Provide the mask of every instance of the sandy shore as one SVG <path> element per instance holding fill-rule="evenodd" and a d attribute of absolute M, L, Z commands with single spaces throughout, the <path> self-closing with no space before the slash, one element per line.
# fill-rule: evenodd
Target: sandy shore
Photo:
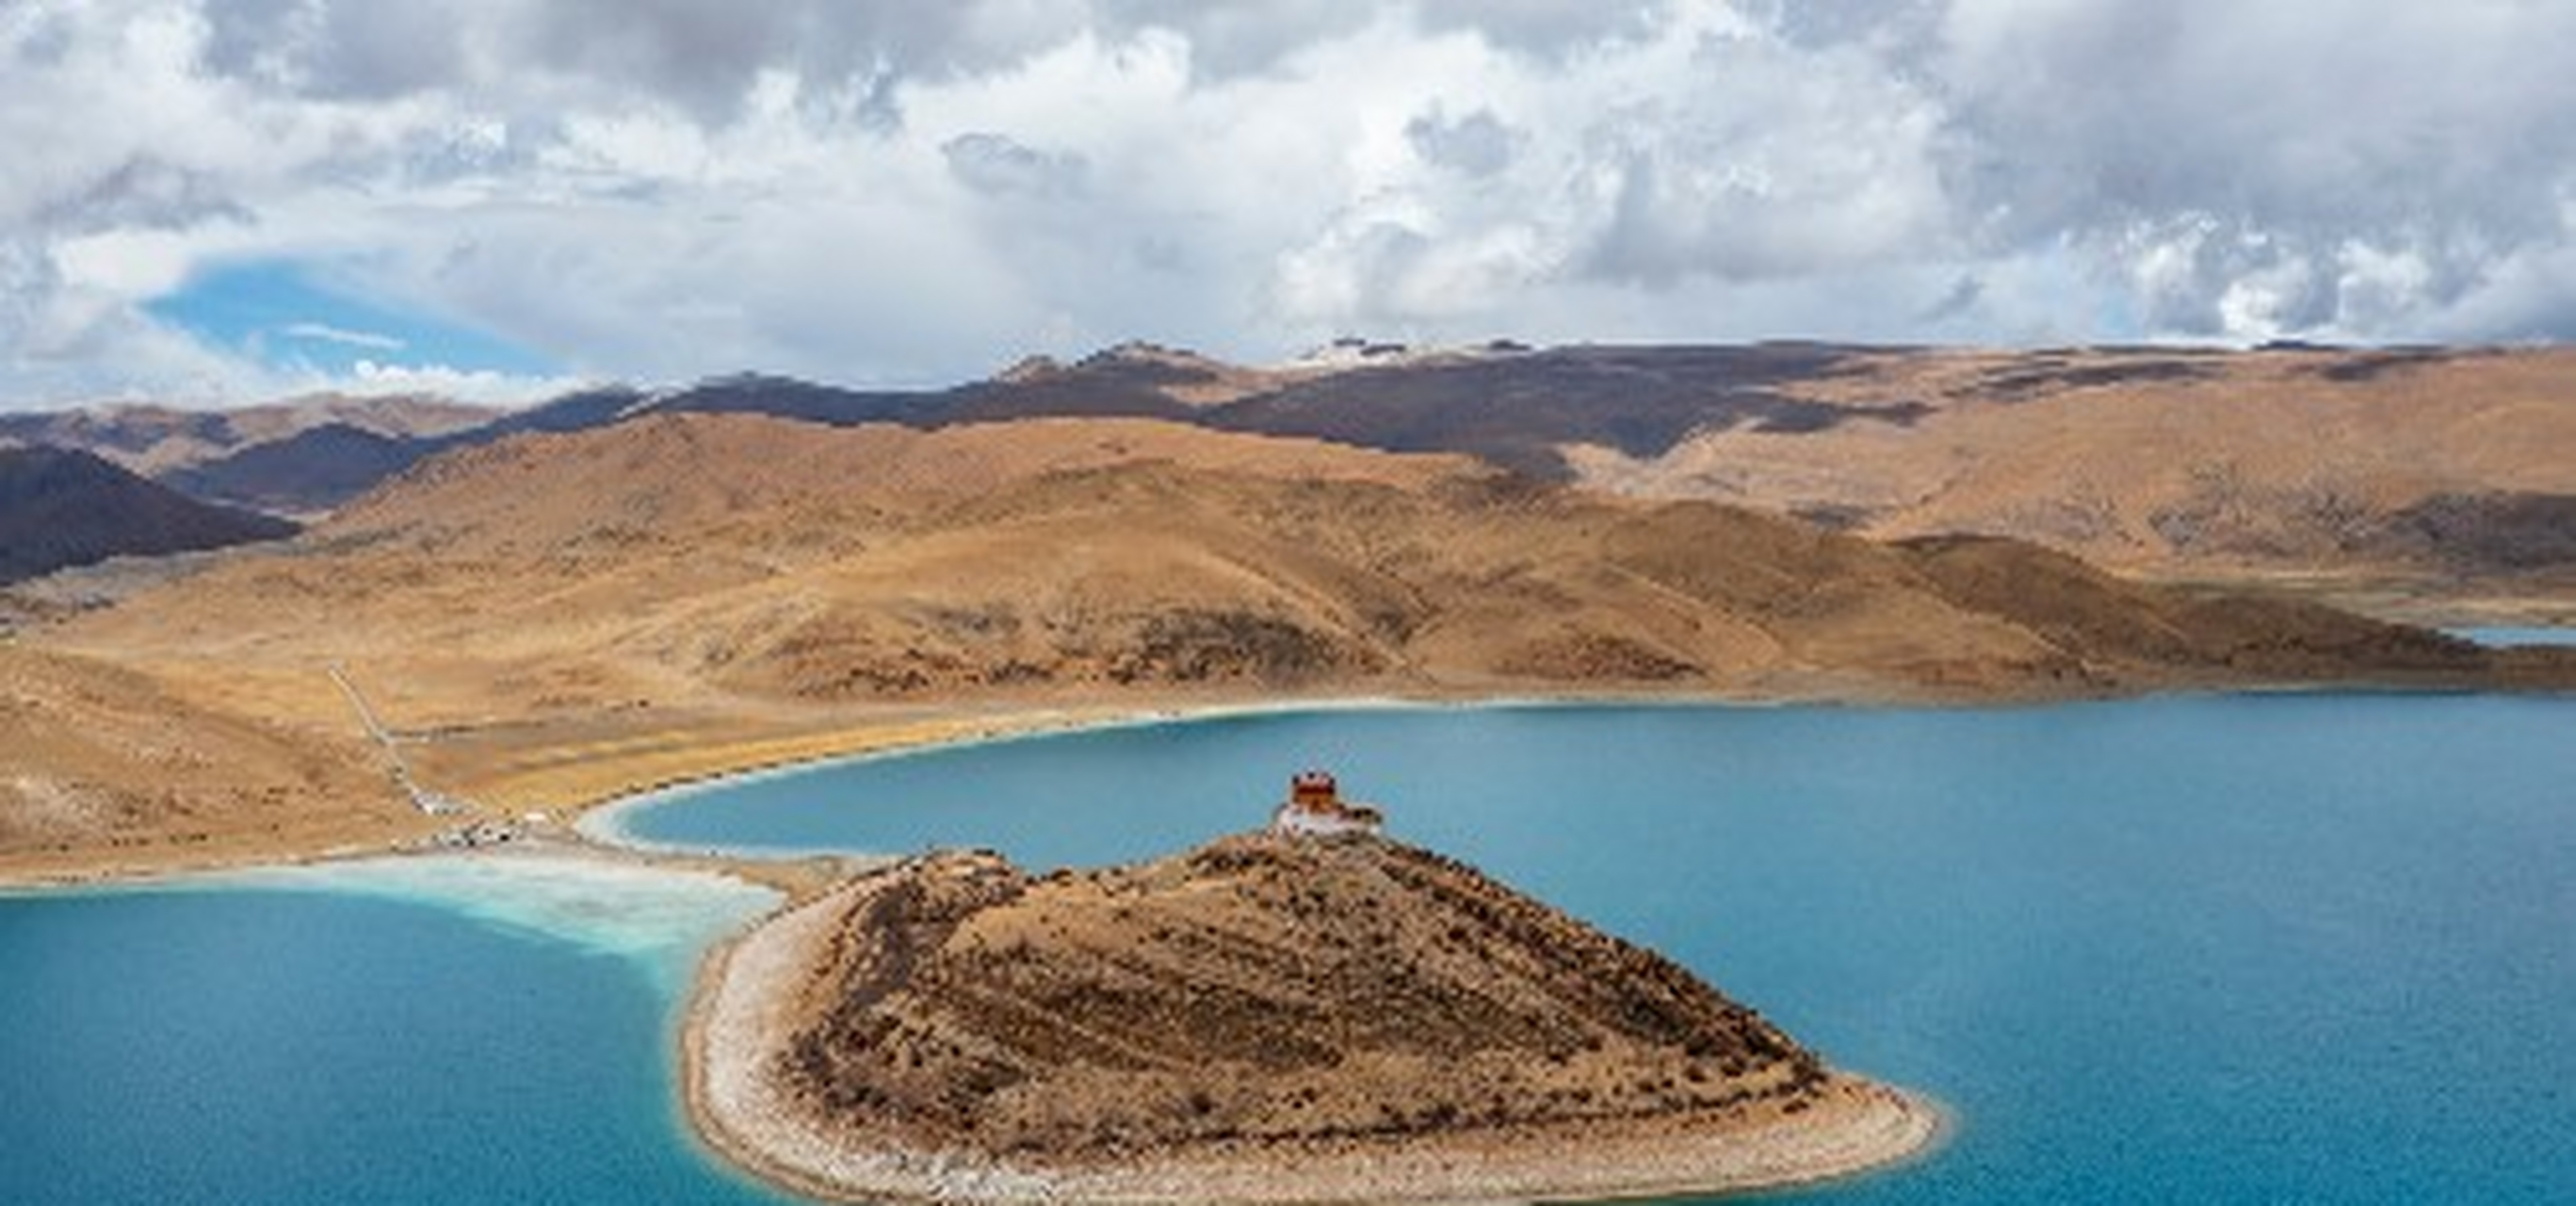
<path fill-rule="evenodd" d="M 855 1135 L 799 1109 L 765 1072 L 800 1023 L 794 992 L 847 908 L 874 885 L 863 879 L 780 913 L 712 953 L 702 966 L 680 1040 L 687 1115 L 705 1141 L 735 1162 L 801 1194 L 851 1201 L 1064 1201 L 1136 1203 L 1479 1203 L 1661 1197 L 1788 1186 L 1847 1176 L 1907 1160 L 1934 1145 L 1942 1130 L 1941 1113 L 1926 1101 L 1847 1076 L 1815 1108 L 1795 1117 L 1687 1117 L 1530 1130 L 1464 1132 L 1444 1140 L 1194 1153 L 1140 1160 L 1112 1168 L 1019 1167 L 968 1153 L 901 1149 Z"/>

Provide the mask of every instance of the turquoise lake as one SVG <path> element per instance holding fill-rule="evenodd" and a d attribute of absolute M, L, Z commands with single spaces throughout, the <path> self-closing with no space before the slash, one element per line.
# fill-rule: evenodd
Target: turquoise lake
<path fill-rule="evenodd" d="M 2576 701 L 2442 696 L 2197 697 L 2031 709 L 1520 708 L 1303 713 L 1110 730 L 820 768 L 676 797 L 627 821 L 656 842 L 900 851 L 989 844 L 1036 868 L 1153 855 L 1260 822 L 1291 771 L 1322 765 L 1389 810 L 1394 835 L 1455 854 L 1606 928 L 1670 953 L 1848 1067 L 1932 1093 L 1958 1111 L 1950 1146 L 1908 1169 L 1792 1196 L 1813 1203 L 2120 1202 L 2475 1202 L 2576 1200 Z M 0 899 L 0 1201 L 728 1202 L 768 1200 L 692 1151 L 672 1116 L 668 1050 L 672 999 L 697 933 L 612 943 L 413 896 L 262 886 Z"/>
<path fill-rule="evenodd" d="M 2454 635 L 2491 647 L 2576 646 L 2576 627 L 2475 627 L 2448 630 Z"/>

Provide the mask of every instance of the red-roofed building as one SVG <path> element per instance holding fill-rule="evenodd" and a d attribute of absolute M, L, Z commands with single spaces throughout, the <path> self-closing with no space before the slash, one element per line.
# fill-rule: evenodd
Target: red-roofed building
<path fill-rule="evenodd" d="M 1275 810 L 1272 828 L 1275 832 L 1303 836 L 1329 836 L 1354 833 L 1375 835 L 1383 829 L 1383 811 L 1369 804 L 1342 801 L 1335 776 L 1322 770 L 1307 770 L 1291 777 L 1289 797 Z"/>

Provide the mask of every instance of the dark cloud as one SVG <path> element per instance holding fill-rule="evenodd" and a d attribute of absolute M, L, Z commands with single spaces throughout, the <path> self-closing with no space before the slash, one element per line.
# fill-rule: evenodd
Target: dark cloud
<path fill-rule="evenodd" d="M 1917 56 L 1938 42 L 1941 26 L 1952 6 L 1950 0 L 1732 0 L 1732 7 L 1756 23 L 1775 31 L 1793 45 L 1814 48 L 1859 44 L 1902 56 Z"/>
<path fill-rule="evenodd" d="M 1342 0 L 1104 0 L 1092 6 L 1097 20 L 1113 35 L 1129 36 L 1148 28 L 1169 29 L 1189 40 L 1194 68 L 1206 76 L 1224 78 L 1266 71 L 1319 41 L 1350 36 L 1364 30 L 1390 9 L 1406 14 L 1424 30 L 1433 33 L 1473 32 L 1499 48 L 1544 57 L 1559 57 L 1615 38 L 1644 36 L 1669 15 L 1669 0 L 1602 3 L 1597 0 L 1417 0 L 1407 5 L 1365 5 Z"/>
<path fill-rule="evenodd" d="M 1479 109 L 1453 120 L 1437 107 L 1408 121 L 1405 131 L 1408 142 L 1425 161 L 1458 171 L 1472 177 L 1487 177 L 1502 172 L 1510 165 L 1519 136 L 1489 109 Z"/>
<path fill-rule="evenodd" d="M 1499 47 L 1544 56 L 1559 56 L 1616 39 L 1644 37 L 1671 17 L 1674 4 L 1667 0 L 1420 0 L 1418 8 L 1428 26 L 1436 30 L 1472 29 Z"/>
<path fill-rule="evenodd" d="M 1078 33 L 1072 22 L 1025 17 L 1016 7 L 993 2 L 948 4 L 787 0 L 753 5 L 704 0 L 510 0 L 471 6 L 375 4 L 351 0 L 208 0 L 205 60 L 213 70 L 302 94 L 330 98 L 387 98 L 446 88 L 474 90 L 484 104 L 505 109 L 558 92 L 616 94 L 676 107 L 714 124 L 731 120 L 765 73 L 784 73 L 815 94 L 850 90 L 863 111 L 882 119 L 892 102 L 881 94 L 884 81 L 905 75 L 935 78 L 998 66 Z"/>
<path fill-rule="evenodd" d="M 14 19 L 11 27 L 0 28 L 0 53 L 22 66 L 39 68 L 57 65 L 74 46 L 77 32 L 74 23 L 62 12 L 23 9 L 9 15 Z"/>
<path fill-rule="evenodd" d="M 1917 314 L 1917 321 L 1928 326 L 1936 326 L 1970 314 L 1978 307 L 1986 292 L 1985 282 L 1972 274 L 1959 276 L 1949 290 Z"/>
<path fill-rule="evenodd" d="M 386 99 L 464 82 L 467 64 L 462 37 L 469 24 L 440 5 L 331 3 L 327 0 L 226 0 L 206 6 L 205 63 L 218 73 L 253 79 L 296 93 L 338 99 Z"/>
<path fill-rule="evenodd" d="M 33 216 L 38 225 L 65 232 L 89 232 L 122 228 L 161 229 L 183 228 L 220 215 L 246 219 L 248 213 L 226 193 L 220 183 L 206 173 L 185 168 L 153 155 L 136 155 Z"/>
<path fill-rule="evenodd" d="M 1964 0 L 1952 7 L 1941 47 L 1911 67 L 1935 72 L 1952 107 L 1952 185 L 2008 245 L 2073 237 L 2116 259 L 2147 253 L 2186 256 L 2191 266 L 2150 292 L 2150 320 L 2189 333 L 2216 333 L 2229 290 L 2268 289 L 2283 298 L 2274 319 L 2294 330 L 2322 329 L 2344 317 L 2337 282 L 2354 247 L 2426 258 L 2429 305 L 2457 298 L 2490 257 L 2567 239 L 2565 200 L 2576 155 L 2576 77 L 2558 67 L 2576 53 L 2576 8 L 2560 5 L 2234 5 L 2202 0 L 2086 4 L 2021 18 Z"/>
<path fill-rule="evenodd" d="M 1084 189 L 1089 164 L 1078 154 L 1040 151 L 998 133 L 974 132 L 949 139 L 939 147 L 952 175 L 967 186 L 985 194 L 1053 198 L 1077 194 Z"/>
<path fill-rule="evenodd" d="M 790 72 L 809 85 L 826 88 L 840 80 L 874 78 L 889 64 L 908 64 L 921 71 L 937 70 L 955 55 L 956 30 L 951 6 L 880 3 L 836 4 L 807 0 L 754 4 L 709 3 L 704 0 L 557 0 L 533 6 L 503 30 L 505 52 L 554 74 L 637 89 L 713 119 L 726 119 L 766 71 Z"/>

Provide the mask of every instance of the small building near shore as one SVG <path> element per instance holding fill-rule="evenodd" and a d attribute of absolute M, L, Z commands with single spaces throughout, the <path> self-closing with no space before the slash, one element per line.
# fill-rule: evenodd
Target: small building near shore
<path fill-rule="evenodd" d="M 1342 800 L 1335 776 L 1322 770 L 1308 770 L 1291 777 L 1289 796 L 1275 810 L 1271 826 L 1273 832 L 1296 836 L 1378 835 L 1384 827 L 1384 814 L 1376 805 Z"/>

